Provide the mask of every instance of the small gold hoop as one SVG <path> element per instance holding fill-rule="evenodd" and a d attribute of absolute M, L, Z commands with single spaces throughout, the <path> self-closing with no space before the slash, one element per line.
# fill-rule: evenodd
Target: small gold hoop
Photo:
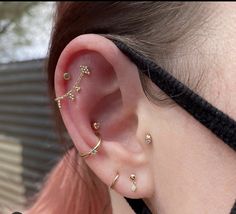
<path fill-rule="evenodd" d="M 110 184 L 110 188 L 113 188 L 115 185 L 120 175 L 119 174 L 118 172 L 114 179 L 111 185 Z"/>
<path fill-rule="evenodd" d="M 88 152 L 83 153 L 79 153 L 80 157 L 81 157 L 85 158 L 90 156 L 91 155 L 95 155 L 97 153 L 98 149 L 102 142 L 102 140 L 100 136 L 99 135 L 99 139 L 97 145 L 92 149 Z"/>

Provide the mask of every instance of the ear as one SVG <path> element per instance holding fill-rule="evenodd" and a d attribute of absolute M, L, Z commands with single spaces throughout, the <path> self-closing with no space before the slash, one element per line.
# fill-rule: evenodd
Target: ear
<path fill-rule="evenodd" d="M 60 110 L 63 120 L 75 146 L 81 154 L 89 151 L 97 145 L 98 141 L 98 136 L 90 125 L 94 122 L 100 122 L 99 134 L 102 140 L 101 144 L 96 154 L 85 158 L 87 164 L 104 183 L 110 186 L 118 171 L 120 176 L 113 188 L 122 195 L 131 198 L 143 198 L 150 197 L 153 193 L 153 175 L 151 171 L 150 156 L 150 145 L 145 144 L 145 133 L 149 130 L 146 130 L 145 124 L 140 124 L 145 120 L 145 116 L 140 109 L 144 108 L 148 101 L 144 94 L 139 77 L 137 67 L 117 48 L 113 42 L 106 38 L 101 36 L 90 34 L 77 37 L 70 42 L 63 51 L 58 61 L 55 74 L 55 92 L 57 97 L 61 96 L 73 88 L 81 73 L 81 66 L 88 66 L 90 73 L 89 75 L 84 74 L 80 82 L 80 91 L 75 93 L 74 101 L 66 97 L 61 100 L 61 106 Z M 131 189 L 132 183 L 130 179 L 130 174 L 135 174 L 137 189 L 134 193 Z M 70 79 L 66 81 L 63 77 L 65 72 L 70 73 Z"/>

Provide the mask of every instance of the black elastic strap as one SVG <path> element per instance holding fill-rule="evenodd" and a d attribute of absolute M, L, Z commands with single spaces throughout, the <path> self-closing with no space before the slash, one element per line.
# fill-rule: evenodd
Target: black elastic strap
<path fill-rule="evenodd" d="M 188 112 L 196 119 L 202 124 L 210 130 L 217 136 L 226 144 L 236 151 L 236 122 L 231 118 L 220 110 L 216 108 L 185 85 L 179 81 L 173 76 L 162 68 L 144 56 L 128 46 L 122 42 L 118 40 L 112 39 L 116 46 L 135 63 L 141 72 L 150 77 L 153 82 L 164 92 L 171 98 L 179 105 Z M 151 212 L 146 205 L 142 199 L 131 199 L 125 198 L 134 211 L 138 214 L 150 214 Z M 235 204 L 230 213 L 231 214 L 236 214 Z"/>
<path fill-rule="evenodd" d="M 133 210 L 136 214 L 150 214 L 152 213 L 146 205 L 142 199 L 132 199 L 125 197 L 126 200 L 129 204 Z"/>
<path fill-rule="evenodd" d="M 217 136 L 226 144 L 236 151 L 236 122 L 227 115 L 213 106 L 204 99 L 190 89 L 185 85 L 179 81 L 169 73 L 147 58 L 122 42 L 117 40 L 111 39 L 121 51 L 131 59 L 143 73 L 150 77 L 153 82 L 163 91 L 179 105 L 183 108 L 206 127 L 209 129 Z"/>
<path fill-rule="evenodd" d="M 236 214 L 236 200 L 235 203 L 232 209 L 231 210 L 230 214 Z"/>

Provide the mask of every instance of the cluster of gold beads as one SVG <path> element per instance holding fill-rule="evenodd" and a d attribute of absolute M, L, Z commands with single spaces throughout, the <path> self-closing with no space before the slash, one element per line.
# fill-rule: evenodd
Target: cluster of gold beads
<path fill-rule="evenodd" d="M 90 75 L 90 71 L 88 67 L 89 66 L 81 65 L 80 68 L 80 73 L 79 77 L 72 88 L 72 89 L 67 92 L 63 95 L 55 98 L 56 103 L 57 102 L 59 110 L 62 106 L 61 105 L 61 100 L 65 99 L 63 98 L 68 98 L 69 100 L 74 101 L 76 97 L 76 93 L 79 93 L 81 89 L 80 84 L 81 81 L 85 74 L 86 75 Z M 64 79 L 69 81 L 70 77 L 69 73 L 65 73 L 64 75 Z"/>

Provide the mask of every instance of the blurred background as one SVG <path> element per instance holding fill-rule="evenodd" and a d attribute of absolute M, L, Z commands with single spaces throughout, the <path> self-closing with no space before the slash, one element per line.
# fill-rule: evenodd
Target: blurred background
<path fill-rule="evenodd" d="M 63 153 L 61 146 L 59 146 L 58 139 L 55 133 L 54 122 L 47 92 L 45 65 L 45 59 L 47 52 L 50 37 L 52 20 L 55 3 L 51 2 L 0 2 L 0 214 L 9 213 L 8 207 L 17 211 L 21 211 L 24 207 L 30 203 L 34 196 L 39 190 L 44 177 L 56 163 Z"/>

